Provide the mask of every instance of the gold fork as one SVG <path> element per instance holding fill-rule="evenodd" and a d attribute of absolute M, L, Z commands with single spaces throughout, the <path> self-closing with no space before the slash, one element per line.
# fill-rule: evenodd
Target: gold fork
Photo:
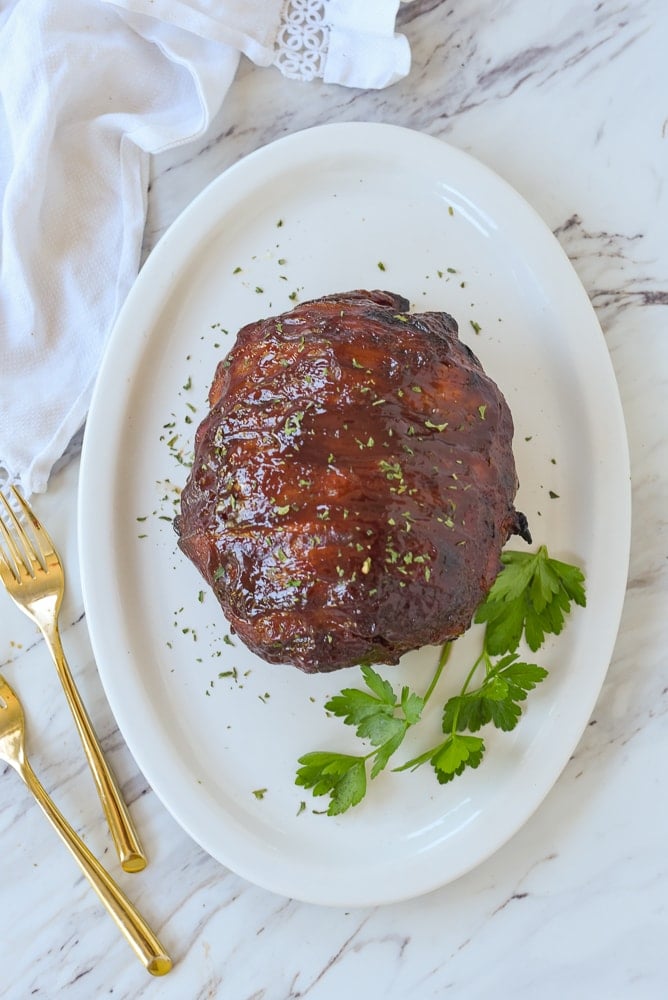
<path fill-rule="evenodd" d="M 172 962 L 162 946 L 143 918 L 106 871 L 99 863 L 66 820 L 53 802 L 35 774 L 25 754 L 25 730 L 24 715 L 19 699 L 4 678 L 0 674 L 0 758 L 12 766 L 21 777 L 62 839 L 130 945 L 150 973 L 157 976 L 163 975 L 170 971 Z"/>
<path fill-rule="evenodd" d="M 58 626 L 58 616 L 64 591 L 65 579 L 62 565 L 50 537 L 17 489 L 11 486 L 13 495 L 26 522 L 30 527 L 30 534 L 23 526 L 3 492 L 0 489 L 0 515 L 3 508 L 6 518 L 0 517 L 0 577 L 17 606 L 38 625 L 47 643 L 77 727 L 122 867 L 127 872 L 138 872 L 146 866 L 146 859 L 133 823 L 114 776 L 103 754 L 91 722 L 77 689 L 62 648 Z"/>

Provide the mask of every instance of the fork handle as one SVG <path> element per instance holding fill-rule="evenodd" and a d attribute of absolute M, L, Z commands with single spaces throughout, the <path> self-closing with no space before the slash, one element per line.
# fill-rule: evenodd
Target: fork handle
<path fill-rule="evenodd" d="M 172 962 L 165 950 L 142 916 L 107 872 L 92 854 L 59 810 L 37 778 L 28 760 L 24 758 L 19 764 L 13 764 L 63 841 L 69 849 L 86 877 L 126 939 L 149 973 L 156 976 L 165 975 L 172 967 Z"/>
<path fill-rule="evenodd" d="M 54 661 L 68 703 L 71 710 L 108 824 L 115 847 L 123 869 L 128 872 L 137 872 L 145 868 L 147 861 L 133 822 L 114 775 L 104 756 L 92 724 L 76 686 L 63 650 L 57 623 L 42 626 L 42 631 Z"/>

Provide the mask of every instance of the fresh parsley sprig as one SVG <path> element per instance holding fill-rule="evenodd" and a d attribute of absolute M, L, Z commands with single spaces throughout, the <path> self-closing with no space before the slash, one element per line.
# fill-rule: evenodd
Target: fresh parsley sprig
<path fill-rule="evenodd" d="M 424 696 L 420 696 L 404 685 L 398 696 L 393 687 L 367 664 L 360 669 L 368 691 L 347 687 L 325 704 L 325 710 L 342 719 L 346 725 L 354 726 L 358 737 L 369 741 L 372 747 L 368 753 L 361 755 L 340 754 L 327 751 L 314 751 L 299 758 L 296 784 L 311 789 L 315 796 L 331 795 L 327 814 L 336 815 L 359 803 L 367 792 L 367 762 L 373 761 L 368 777 L 374 778 L 386 767 L 390 758 L 400 746 L 409 728 L 418 723 L 449 656 L 450 644 L 446 644 L 442 650 L 434 676 Z"/>
<path fill-rule="evenodd" d="M 466 731 L 476 733 L 489 722 L 502 731 L 512 731 L 520 720 L 523 702 L 531 690 L 547 676 L 547 671 L 536 664 L 522 662 L 514 652 L 493 663 L 486 649 L 484 649 L 470 671 L 459 694 L 450 698 L 445 704 L 442 719 L 442 729 L 446 736 L 445 740 L 397 768 L 396 771 L 413 770 L 427 762 L 431 763 L 439 783 L 444 784 L 452 780 L 468 767 L 478 768 L 486 748 L 482 737 L 463 735 Z M 485 668 L 485 677 L 479 687 L 469 691 L 469 684 L 482 663 Z"/>
<path fill-rule="evenodd" d="M 488 723 L 507 733 L 518 725 L 528 693 L 548 675 L 546 669 L 520 659 L 516 649 L 523 638 L 533 653 L 539 649 L 548 634 L 560 634 L 573 603 L 585 607 L 584 575 L 579 567 L 550 558 L 545 545 L 533 553 L 509 551 L 502 554 L 503 567 L 486 598 L 477 610 L 474 621 L 485 625 L 482 651 L 468 672 L 459 693 L 446 701 L 441 715 L 444 740 L 393 770 L 402 772 L 430 763 L 440 784 L 448 783 L 468 769 L 479 767 L 486 749 L 484 737 L 475 735 Z M 421 696 L 404 686 L 398 696 L 391 684 L 369 666 L 361 667 L 367 690 L 347 688 L 327 702 L 324 708 L 354 728 L 358 737 L 369 742 L 372 749 L 360 756 L 318 750 L 300 757 L 295 784 L 311 789 L 315 796 L 330 795 L 328 815 L 338 815 L 362 801 L 367 791 L 367 764 L 373 761 L 368 775 L 373 780 L 386 766 L 410 728 L 418 724 L 450 655 L 451 643 L 445 643 L 427 692 Z M 484 676 L 478 687 L 470 687 L 482 669 Z"/>
<path fill-rule="evenodd" d="M 489 653 L 496 655 L 516 650 L 523 635 L 533 653 L 543 644 L 546 634 L 560 634 L 564 625 L 564 616 L 570 612 L 572 602 L 585 607 L 584 575 L 579 567 L 550 558 L 546 547 L 542 544 L 536 553 L 509 551 L 502 554 L 503 570 L 499 573 L 486 598 L 475 613 L 474 622 L 486 624 L 485 645 Z"/>

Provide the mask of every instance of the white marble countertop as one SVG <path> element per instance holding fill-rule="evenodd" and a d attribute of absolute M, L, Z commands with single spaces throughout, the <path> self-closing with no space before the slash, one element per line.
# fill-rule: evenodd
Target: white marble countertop
<path fill-rule="evenodd" d="M 78 448 L 75 444 L 35 506 L 60 547 L 70 580 L 62 615 L 64 643 L 85 701 L 129 801 L 151 859 L 145 873 L 118 877 L 176 959 L 168 977 L 154 981 L 141 969 L 16 776 L 4 767 L 1 789 L 0 939 L 3 945 L 0 996 L 10 998 L 228 998 L 238 1000 L 441 997 L 588 998 L 663 998 L 668 989 L 664 947 L 668 936 L 668 773 L 664 760 L 668 698 L 668 537 L 665 512 L 668 459 L 668 311 L 668 62 L 668 9 L 662 0 L 570 0 L 554 5 L 525 0 L 418 0 L 400 11 L 399 27 L 410 39 L 414 63 L 409 78 L 384 91 L 366 92 L 284 79 L 277 71 L 243 64 L 218 118 L 204 140 L 154 161 L 145 247 L 147 254 L 174 218 L 207 183 L 246 153 L 295 130 L 330 121 L 379 120 L 423 130 L 471 153 L 506 179 L 532 204 L 558 236 L 596 308 L 617 375 L 627 423 L 633 480 L 632 548 L 628 591 L 614 656 L 590 724 L 554 789 L 521 831 L 490 859 L 454 883 L 416 900 L 372 909 L 338 910 L 288 901 L 247 883 L 212 860 L 180 829 L 153 794 L 123 743 L 103 694 L 88 640 L 77 568 Z M 93 851 L 116 871 L 105 826 L 58 681 L 34 628 L 0 592 L 0 667 L 26 704 L 32 766 Z"/>

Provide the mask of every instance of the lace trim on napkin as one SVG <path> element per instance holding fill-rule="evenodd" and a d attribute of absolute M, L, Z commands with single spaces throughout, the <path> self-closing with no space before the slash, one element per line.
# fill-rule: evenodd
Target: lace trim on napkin
<path fill-rule="evenodd" d="M 281 15 L 281 24 L 276 38 L 274 63 L 284 76 L 293 79 L 310 81 L 323 75 L 329 40 L 329 26 L 327 22 L 327 12 L 328 0 L 285 0 Z"/>

